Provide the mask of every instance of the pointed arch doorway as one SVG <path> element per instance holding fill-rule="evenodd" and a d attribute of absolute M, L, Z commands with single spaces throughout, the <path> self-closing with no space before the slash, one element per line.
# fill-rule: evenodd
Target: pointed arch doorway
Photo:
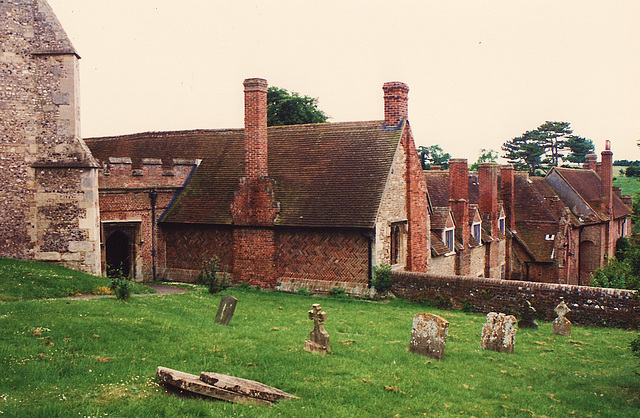
<path fill-rule="evenodd" d="M 126 277 L 133 279 L 137 277 L 138 263 L 138 245 L 139 239 L 140 223 L 118 223 L 103 223 L 103 234 L 104 250 L 103 259 L 105 263 L 104 271 L 108 277 L 115 277 L 120 274 Z"/>

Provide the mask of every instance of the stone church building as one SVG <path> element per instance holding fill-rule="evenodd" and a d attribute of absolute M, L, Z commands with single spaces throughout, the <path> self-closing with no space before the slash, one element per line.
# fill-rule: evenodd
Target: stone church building
<path fill-rule="evenodd" d="M 96 274 L 100 274 L 100 231 L 98 201 L 98 164 L 80 137 L 78 79 L 78 55 L 46 1 L 40 0 L 5 0 L 0 2 L 0 81 L 0 256 L 58 262 L 76 269 Z"/>

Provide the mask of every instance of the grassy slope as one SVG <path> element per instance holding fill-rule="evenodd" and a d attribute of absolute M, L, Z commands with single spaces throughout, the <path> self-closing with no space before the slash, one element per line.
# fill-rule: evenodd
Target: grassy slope
<path fill-rule="evenodd" d="M 383 303 L 337 299 L 328 299 L 235 289 L 224 292 L 240 299 L 233 320 L 228 328 L 212 323 L 222 295 L 210 295 L 198 288 L 187 294 L 133 299 L 126 304 L 112 299 L 80 300 L 41 300 L 0 304 L 0 411 L 6 416 L 217 416 L 234 414 L 248 416 L 451 416 L 464 415 L 513 416 L 554 416 L 579 415 L 636 416 L 640 403 L 640 381 L 638 359 L 632 356 L 628 342 L 637 334 L 633 331 L 574 327 L 571 338 L 552 335 L 550 323 L 542 323 L 538 330 L 518 330 L 514 355 L 480 350 L 479 343 L 484 316 L 457 312 L 444 312 L 399 300 Z M 194 373 L 213 371 L 260 381 L 300 396 L 299 400 L 287 401 L 271 407 L 254 407 L 200 399 L 185 399 L 166 394 L 153 377 L 159 365 Z M 427 311 L 441 314 L 451 323 L 444 361 L 439 362 L 407 352 L 413 314 Z M 330 335 L 333 353 L 327 356 L 309 354 L 301 348 L 313 325 L 306 314 L 313 303 L 320 303 L 327 314 L 326 328 Z"/>
<path fill-rule="evenodd" d="M 103 294 L 109 287 L 111 280 L 104 277 L 98 277 L 52 264 L 0 258 L 0 301 L 11 301 L 63 297 L 84 294 Z M 148 293 L 153 291 L 145 286 L 135 285 L 133 289 L 134 293 Z"/>
<path fill-rule="evenodd" d="M 626 177 L 618 172 L 620 169 L 625 167 L 614 166 L 614 180 L 613 185 L 616 187 L 622 187 L 622 195 L 634 195 L 640 191 L 640 178 L 634 177 Z"/>

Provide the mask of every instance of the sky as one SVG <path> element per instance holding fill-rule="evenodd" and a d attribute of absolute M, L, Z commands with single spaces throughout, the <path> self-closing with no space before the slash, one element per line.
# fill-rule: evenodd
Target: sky
<path fill-rule="evenodd" d="M 81 129 L 83 137 L 104 136 L 150 131 L 232 128 L 243 128 L 243 79 L 263 77 L 272 85 L 319 99 L 319 107 L 335 122 L 383 119 L 383 82 L 402 81 L 409 85 L 409 120 L 417 145 L 439 145 L 454 157 L 476 161 L 481 149 L 501 150 L 501 144 L 548 121 L 568 121 L 576 134 L 594 141 L 598 154 L 609 139 L 615 159 L 640 160 L 640 26 L 640 0 L 515 1 L 481 0 L 470 1 L 392 0 L 270 0 L 48 0 L 80 55 Z"/>

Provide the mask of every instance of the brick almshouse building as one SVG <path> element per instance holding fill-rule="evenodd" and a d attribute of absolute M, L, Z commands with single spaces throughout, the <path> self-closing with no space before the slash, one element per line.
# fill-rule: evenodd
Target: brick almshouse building
<path fill-rule="evenodd" d="M 0 55 L 0 256 L 56 262 L 87 272 L 106 274 L 111 265 L 138 279 L 194 280 L 205 260 L 216 256 L 235 280 L 293 291 L 300 286 L 326 291 L 338 285 L 358 294 L 367 290 L 374 266 L 388 262 L 396 270 L 576 284 L 588 284 L 589 274 L 613 254 L 617 238 L 629 234 L 630 198 L 621 197 L 612 186 L 612 154 L 608 145 L 599 164 L 591 153 L 583 169 L 555 168 L 544 178 L 530 177 L 494 163 L 481 164 L 478 173 L 468 171 L 466 159 L 451 159 L 449 170 L 422 171 L 408 119 L 408 86 L 399 82 L 384 83 L 384 120 L 375 121 L 267 127 L 267 81 L 256 77 L 244 81 L 245 126 L 241 129 L 156 132 L 81 140 L 79 129 L 78 82 L 78 55 L 45 0 L 5 0 L 0 2 L 0 27 L 3 45 Z"/>

